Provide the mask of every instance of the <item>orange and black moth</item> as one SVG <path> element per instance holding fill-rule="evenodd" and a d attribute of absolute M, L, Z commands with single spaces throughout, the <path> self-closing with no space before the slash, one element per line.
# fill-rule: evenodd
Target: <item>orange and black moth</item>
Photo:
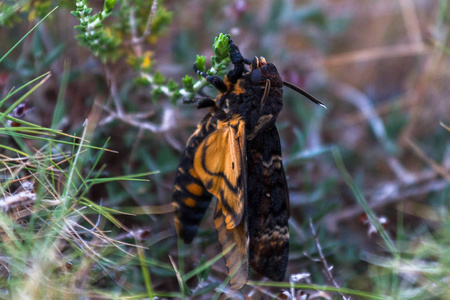
<path fill-rule="evenodd" d="M 195 100 L 196 108 L 209 108 L 209 112 L 201 121 L 188 141 L 177 170 L 173 190 L 173 202 L 175 209 L 175 224 L 178 235 L 185 243 L 191 243 L 198 229 L 200 223 L 213 197 L 218 198 L 214 214 L 214 223 L 228 270 L 231 277 L 230 284 L 233 289 L 239 289 L 247 282 L 250 266 L 259 273 L 273 280 L 280 281 L 284 279 L 288 262 L 289 242 L 288 220 L 289 216 L 289 195 L 282 161 L 280 139 L 275 123 L 277 117 L 283 106 L 283 85 L 294 89 L 316 103 L 322 105 L 318 100 L 299 88 L 283 81 L 275 66 L 266 62 L 264 58 L 244 59 L 236 45 L 230 40 L 230 58 L 234 68 L 227 73 L 223 81 L 219 76 L 209 76 L 193 68 L 220 92 L 215 99 L 206 97 Z M 245 64 L 250 65 L 250 71 L 246 70 Z"/>

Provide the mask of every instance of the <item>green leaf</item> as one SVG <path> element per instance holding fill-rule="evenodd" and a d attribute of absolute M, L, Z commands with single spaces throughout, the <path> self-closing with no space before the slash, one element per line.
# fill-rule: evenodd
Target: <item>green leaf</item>
<path fill-rule="evenodd" d="M 154 101 L 160 98 L 164 93 L 160 87 L 159 87 L 155 89 L 154 88 L 151 92 L 151 95 Z"/>
<path fill-rule="evenodd" d="M 206 268 L 198 274 L 199 279 L 202 281 L 206 281 L 208 278 L 210 270 L 210 267 L 208 267 Z M 203 254 L 200 259 L 199 265 L 207 264 L 206 263 L 206 258 Z"/>
<path fill-rule="evenodd" d="M 177 100 L 181 98 L 182 95 L 181 94 L 179 91 L 175 91 L 169 98 L 169 100 L 170 100 L 172 104 L 176 104 Z"/>
<path fill-rule="evenodd" d="M 217 37 L 216 37 L 214 42 L 213 45 L 213 52 L 220 62 L 228 57 L 229 57 L 230 48 L 229 41 L 230 34 L 222 34 L 222 33 Z"/>
<path fill-rule="evenodd" d="M 170 91 L 174 91 L 178 90 L 178 84 L 172 79 L 171 78 L 168 82 L 167 86 L 169 90 Z"/>
<path fill-rule="evenodd" d="M 157 85 L 163 85 L 165 80 L 165 78 L 162 74 L 157 71 L 158 72 L 155 72 L 153 79 L 153 83 Z"/>
<path fill-rule="evenodd" d="M 193 92 L 193 78 L 190 76 L 186 75 L 183 79 L 182 77 L 182 82 L 185 90 L 189 92 Z"/>
<path fill-rule="evenodd" d="M 47 66 L 50 66 L 54 61 L 60 57 L 62 53 L 65 48 L 65 44 L 62 43 L 56 47 L 47 54 L 46 55 L 43 61 L 43 64 Z"/>
<path fill-rule="evenodd" d="M 82 33 L 86 32 L 86 27 L 82 25 L 78 25 L 74 26 L 74 28 L 75 29 L 80 32 L 84 32 Z"/>
<path fill-rule="evenodd" d="M 11 47 L 9 51 L 0 58 L 0 63 L 21 43 L 31 32 L 35 29 L 51 14 L 59 7 L 56 7 L 51 11 L 40 21 L 31 29 L 12 47 Z"/>
<path fill-rule="evenodd" d="M 104 5 L 104 10 L 106 11 L 110 11 L 114 8 L 116 1 L 117 0 L 105 0 Z"/>
<path fill-rule="evenodd" d="M 135 78 L 134 81 L 137 85 L 146 86 L 150 85 L 151 83 L 148 79 L 142 76 Z"/>
<path fill-rule="evenodd" d="M 197 69 L 201 71 L 201 72 L 205 72 L 206 70 L 205 66 L 206 58 L 207 57 L 203 56 L 197 55 L 196 58 L 196 63 L 195 61 Z"/>

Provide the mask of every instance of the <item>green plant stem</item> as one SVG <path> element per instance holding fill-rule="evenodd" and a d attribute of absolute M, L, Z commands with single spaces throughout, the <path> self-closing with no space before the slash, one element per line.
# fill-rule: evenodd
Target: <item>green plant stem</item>
<path fill-rule="evenodd" d="M 51 14 L 59 7 L 57 5 L 55 8 L 42 18 L 42 20 L 40 21 L 31 29 L 12 47 L 4 56 L 0 58 L 0 64 L 18 45 L 38 26 Z"/>

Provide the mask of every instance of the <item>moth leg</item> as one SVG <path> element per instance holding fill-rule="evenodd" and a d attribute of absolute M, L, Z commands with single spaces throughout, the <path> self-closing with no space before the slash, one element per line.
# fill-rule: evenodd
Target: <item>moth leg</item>
<path fill-rule="evenodd" d="M 203 72 L 199 70 L 198 69 L 195 63 L 194 64 L 194 68 L 195 72 L 201 76 L 206 79 L 206 81 L 210 83 L 212 85 L 218 90 L 222 93 L 224 93 L 227 91 L 227 87 L 225 83 L 220 77 L 216 76 L 210 76 Z"/>
<path fill-rule="evenodd" d="M 229 39 L 230 51 L 230 57 L 231 61 L 234 66 L 233 70 L 229 71 L 227 75 L 228 80 L 232 83 L 236 83 L 238 79 L 242 77 L 242 74 L 244 70 L 244 63 L 245 61 L 243 57 L 238 48 L 231 39 L 230 37 Z"/>
<path fill-rule="evenodd" d="M 182 99 L 182 103 L 185 104 L 191 104 L 196 102 L 196 101 L 195 97 L 194 99 Z"/>
<path fill-rule="evenodd" d="M 216 104 L 215 99 L 214 99 L 210 97 L 203 97 L 201 98 L 187 99 L 183 99 L 183 103 L 186 104 L 194 104 L 197 109 L 207 108 L 208 107 L 212 107 L 216 106 Z"/>
<path fill-rule="evenodd" d="M 215 107 L 216 105 L 215 99 L 207 97 L 203 98 L 200 98 L 195 101 L 194 105 L 195 105 L 197 109 L 200 109 L 210 107 Z"/>

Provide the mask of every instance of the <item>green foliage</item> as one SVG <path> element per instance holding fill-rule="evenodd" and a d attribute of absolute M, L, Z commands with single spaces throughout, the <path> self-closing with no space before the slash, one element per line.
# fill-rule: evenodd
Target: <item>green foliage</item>
<path fill-rule="evenodd" d="M 115 215 L 123 215 L 119 210 L 108 208 L 89 199 L 89 193 L 93 186 L 119 181 L 148 182 L 144 178 L 156 172 L 149 172 L 133 175 L 106 177 L 105 166 L 100 163 L 103 153 L 112 151 L 106 148 L 107 142 L 101 147 L 90 144 L 87 138 L 93 136 L 95 117 L 88 118 L 80 136 L 69 135 L 58 130 L 37 125 L 15 117 L 16 110 L 21 108 L 25 100 L 44 85 L 51 76 L 48 72 L 10 91 L 0 99 L 0 135 L 4 141 L 0 145 L 0 175 L 0 229 L 2 233 L 0 247 L 2 267 L 0 275 L 0 297 L 12 299 L 36 298 L 41 299 L 56 299 L 99 296 L 109 298 L 115 298 L 122 293 L 129 297 L 128 291 L 114 285 L 109 291 L 94 285 L 105 277 L 116 282 L 127 277 L 132 282 L 131 274 L 139 274 L 139 264 L 141 268 L 142 277 L 149 296 L 167 296 L 172 294 L 152 292 L 149 267 L 162 270 L 165 276 L 172 275 L 171 267 L 146 257 L 142 250 L 129 242 L 125 243 L 111 238 L 110 233 L 119 230 L 131 231 L 122 225 Z M 52 123 L 57 123 L 64 108 L 57 108 Z M 102 220 L 101 224 L 94 224 L 90 219 Z M 139 280 L 133 291 L 140 291 Z M 67 85 L 68 78 L 64 76 L 62 85 Z M 9 105 L 7 101 L 16 97 L 15 101 Z M 89 281 L 84 280 L 88 271 Z M 2 59 L 12 52 L 8 51 Z"/>
<path fill-rule="evenodd" d="M 219 71 L 222 70 L 228 66 L 230 62 L 230 58 L 229 54 L 230 50 L 229 40 L 230 36 L 229 34 L 222 34 L 222 32 L 219 36 L 215 37 L 215 39 L 213 45 L 213 51 L 215 55 L 211 59 L 211 63 L 213 68 Z"/>
<path fill-rule="evenodd" d="M 52 5 L 52 1 L 50 0 L 43 0 L 39 1 L 30 1 L 28 5 L 30 6 L 29 11 L 30 11 L 28 19 L 33 20 L 36 18 L 41 18 L 45 16 L 51 9 Z"/>
<path fill-rule="evenodd" d="M 162 1 L 156 2 L 152 2 L 140 0 L 134 1 L 124 1 L 119 3 L 120 8 L 116 10 L 115 15 L 119 21 L 112 24 L 108 29 L 121 39 L 120 45 L 125 44 L 124 41 L 129 41 L 129 43 L 140 43 L 147 42 L 151 44 L 155 44 L 159 38 L 165 33 L 172 20 L 172 12 L 165 9 L 162 5 Z M 127 57 L 127 61 L 130 66 L 140 74 L 134 81 L 136 84 L 150 88 L 150 93 L 154 102 L 165 95 L 174 104 L 181 96 L 177 84 L 172 80 L 167 81 L 162 74 L 156 71 L 154 67 L 157 64 L 151 59 L 152 51 L 145 51 L 141 54 L 130 52 L 128 47 L 119 48 L 119 52 L 123 55 Z M 141 33 L 141 37 L 136 35 Z"/>
<path fill-rule="evenodd" d="M 133 34 L 131 30 L 135 30 L 137 34 L 142 34 L 146 42 L 153 44 L 157 43 L 158 38 L 165 34 L 170 23 L 171 25 L 173 13 L 167 10 L 163 5 L 163 1 L 153 2 L 155 1 L 135 0 L 127 0 L 118 2 L 119 8 L 113 12 L 117 18 L 119 20 L 111 25 L 111 30 L 115 31 L 124 39 L 131 39 Z M 156 9 L 154 10 L 154 5 L 156 5 Z M 133 19 L 129 19 L 131 15 Z M 147 23 L 151 20 L 151 24 Z"/>
<path fill-rule="evenodd" d="M 202 72 L 206 72 L 206 64 L 205 66 L 206 61 L 206 57 L 204 56 L 197 55 L 196 58 L 195 64 L 197 69 Z"/>
<path fill-rule="evenodd" d="M 132 5 L 126 1 L 120 3 L 120 7 L 117 11 L 116 15 L 119 21 L 111 26 L 107 26 L 103 24 L 104 20 L 113 14 L 113 10 L 116 4 L 116 0 L 105 0 L 103 10 L 96 14 L 91 15 L 93 9 L 87 6 L 87 0 L 76 0 L 77 9 L 71 13 L 80 20 L 80 25 L 74 27 L 81 33 L 75 37 L 82 45 L 88 47 L 97 56 L 99 56 L 103 63 L 116 60 L 122 55 L 128 55 L 128 62 L 135 70 L 140 71 L 140 75 L 135 81 L 137 84 L 150 87 L 152 97 L 156 100 L 165 94 L 173 103 L 182 96 L 177 88 L 174 88 L 175 82 L 170 80 L 169 85 L 165 85 L 165 78 L 158 72 L 152 74 L 152 67 L 153 63 L 150 58 L 152 53 L 146 50 L 141 56 L 136 56 L 127 49 L 123 47 L 124 40 L 128 39 L 135 43 L 136 36 L 132 37 L 134 31 L 139 30 L 149 43 L 155 43 L 158 37 L 162 35 L 172 19 L 172 14 L 159 4 L 154 14 L 149 16 L 149 11 L 150 7 L 148 1 L 134 1 Z M 145 18 L 150 18 L 151 22 L 150 27 Z M 132 15 L 133 21 L 130 20 L 130 15 Z"/>
<path fill-rule="evenodd" d="M 153 83 L 157 85 L 161 85 L 165 82 L 165 78 L 162 74 L 157 71 L 158 72 L 155 72 L 153 79 Z"/>
<path fill-rule="evenodd" d="M 186 75 L 183 79 L 182 77 L 182 82 L 185 90 L 189 93 L 193 93 L 194 92 L 193 87 L 194 86 L 193 79 L 191 76 Z"/>
<path fill-rule="evenodd" d="M 10 49 L 0 58 L 0 63 L 2 63 L 5 59 L 20 43 L 35 29 L 48 17 L 58 8 L 56 7 L 46 15 L 45 15 L 41 21 L 40 21 L 32 28 Z"/>
<path fill-rule="evenodd" d="M 152 75 L 148 73 L 141 72 L 139 77 L 134 81 L 137 83 L 144 86 L 150 87 L 152 99 L 154 101 L 164 96 L 168 97 L 172 104 L 175 104 L 178 99 L 182 96 L 181 92 L 180 92 L 178 84 L 172 79 L 167 80 L 162 74 L 157 71 Z"/>
<path fill-rule="evenodd" d="M 109 230 L 126 229 L 116 217 L 121 212 L 98 205 L 88 198 L 89 191 L 94 186 L 107 182 L 128 181 L 142 181 L 151 173 L 107 178 L 102 170 L 106 167 L 99 165 L 100 159 L 107 149 L 88 144 L 86 137 L 92 134 L 88 121 L 80 138 L 65 134 L 58 130 L 47 128 L 13 118 L 7 113 L 20 104 L 21 99 L 0 114 L 0 122 L 4 127 L 0 128 L 0 135 L 7 140 L 14 140 L 18 147 L 8 147 L 2 144 L 2 156 L 0 162 L 4 167 L 0 169 L 2 177 L 0 192 L 2 214 L 0 216 L 0 230 L 5 233 L 0 244 L 2 263 L 6 268 L 2 273 L 0 297 L 14 299 L 36 298 L 43 299 L 60 299 L 90 293 L 108 295 L 107 298 L 113 298 L 109 291 L 104 291 L 90 285 L 104 277 L 105 270 L 121 273 L 124 269 L 138 271 L 137 264 L 141 263 L 144 278 L 148 281 L 148 267 L 155 264 L 144 256 L 135 257 L 133 247 L 125 247 L 105 234 L 100 228 L 85 220 L 99 218 L 104 219 L 102 227 L 106 226 Z M 75 292 L 72 288 L 78 274 L 83 274 L 87 266 L 91 280 L 87 285 Z M 42 144 L 38 154 L 23 141 Z M 21 125 L 17 127 L 8 127 L 8 120 L 17 122 Z M 27 223 L 19 222 L 26 215 Z M 91 243 L 101 236 L 101 242 Z M 42 82 L 34 87 L 30 92 L 41 86 Z M 171 267 L 159 265 L 169 271 Z"/>
<path fill-rule="evenodd" d="M 18 4 L 11 3 L 11 1 L 6 1 L 4 2 L 0 2 L 0 25 L 5 25 L 9 27 L 13 26 L 14 21 L 15 22 L 21 21 L 19 15 L 15 13 L 20 9 L 20 5 Z"/>
<path fill-rule="evenodd" d="M 115 5 L 116 1 L 117 0 L 105 0 L 104 5 L 104 6 L 103 10 L 106 12 L 111 12 Z"/>
<path fill-rule="evenodd" d="M 150 30 L 150 34 L 148 40 L 152 43 L 156 43 L 158 37 L 162 36 L 166 31 L 167 27 L 171 24 L 172 20 L 173 13 L 167 10 L 163 7 L 162 6 L 158 6 L 158 7 L 153 18 Z"/>
<path fill-rule="evenodd" d="M 31 1 L 27 1 L 23 0 L 19 1 L 13 0 L 6 0 L 1 2 L 0 3 L 0 26 L 4 25 L 10 27 L 26 19 L 33 21 L 37 18 L 42 18 L 51 10 L 52 2 L 51 0 Z"/>
<path fill-rule="evenodd" d="M 231 61 L 229 55 L 230 47 L 229 42 L 230 34 L 221 34 L 215 38 L 212 48 L 215 55 L 211 57 L 211 67 L 207 70 L 205 65 L 206 61 L 206 57 L 197 55 L 195 63 L 198 70 L 206 73 L 209 75 L 223 74 L 221 73 L 227 68 Z M 198 91 L 202 89 L 205 86 L 209 84 L 204 78 L 198 75 L 198 80 L 194 83 L 193 77 L 186 75 L 182 80 L 184 89 L 180 90 L 180 94 L 188 98 L 189 99 L 193 99 Z"/>
<path fill-rule="evenodd" d="M 338 298 L 339 291 L 360 299 L 450 299 L 448 286 L 450 230 L 448 168 L 449 134 L 445 96 L 448 79 L 445 64 L 449 54 L 448 39 L 449 0 L 439 0 L 435 6 L 422 7 L 431 31 L 422 37 L 425 49 L 416 52 L 417 43 L 408 44 L 409 25 L 398 21 L 398 10 L 384 13 L 381 23 L 376 5 L 369 1 L 349 5 L 350 10 L 340 11 L 316 2 L 306 3 L 275 1 L 265 5 L 247 0 L 243 9 L 230 5 L 224 14 L 223 3 L 200 1 L 201 9 L 179 2 L 170 2 L 170 9 L 177 9 L 177 19 L 170 31 L 175 40 L 161 40 L 173 18 L 162 1 L 135 0 L 111 1 L 85 1 L 85 6 L 90 8 L 85 25 L 99 22 L 92 31 L 121 42 L 108 48 L 96 49 L 98 60 L 74 55 L 72 22 L 60 22 L 75 5 L 73 0 L 2 0 L 0 4 L 0 155 L 0 299 L 122 298 L 213 298 L 228 293 L 221 253 L 217 251 L 217 238 L 211 221 L 215 205 L 209 207 L 192 247 L 177 247 L 172 211 L 159 209 L 170 200 L 170 188 L 183 145 L 196 123 L 192 109 L 183 110 L 174 118 L 174 108 L 164 103 L 192 97 L 209 83 L 192 73 L 193 58 L 198 69 L 210 75 L 224 75 L 229 65 L 227 35 L 220 35 L 214 40 L 212 57 L 196 56 L 207 38 L 227 28 L 233 28 L 235 42 L 242 47 L 246 56 L 262 55 L 275 64 L 285 80 L 294 82 L 329 104 L 329 112 L 313 108 L 285 88 L 284 108 L 277 121 L 283 148 L 283 157 L 291 198 L 289 271 L 309 272 L 312 284 L 287 282 L 279 283 L 250 281 L 249 285 L 267 285 L 271 288 L 246 286 L 243 291 L 221 297 L 241 297 L 251 290 L 254 298 L 276 296 L 279 290 L 310 293 L 313 297 Z M 332 284 L 324 274 L 315 242 L 301 216 L 313 219 L 318 229 L 318 240 L 340 288 Z M 345 101 L 349 95 L 341 93 L 347 84 L 368 95 L 373 107 Z M 386 141 L 392 141 L 398 151 L 390 151 L 371 130 L 371 120 L 379 118 L 386 131 Z M 167 75 L 180 68 L 190 69 L 179 85 Z M 140 229 L 141 223 L 150 228 L 147 239 L 136 241 L 131 233 Z M 28 103 L 33 108 L 25 120 L 14 116 L 14 112 Z M 12 203 L 22 187 L 34 202 Z M 368 234 L 368 225 L 357 222 L 361 211 L 367 215 L 373 233 Z M 423 156 L 417 156 L 404 137 L 423 149 Z M 408 63 L 387 72 L 385 66 L 404 60 Z M 411 50 L 406 57 L 398 54 L 397 44 Z M 161 103 L 149 103 L 150 93 L 155 99 L 162 99 Z M 391 51 L 371 52 L 380 46 Z M 165 57 L 160 65 L 153 57 Z M 390 224 L 381 223 L 381 216 L 386 217 Z M 167 49 L 167 53 L 155 53 L 156 49 Z M 133 224 L 132 231 L 121 224 Z"/>
<path fill-rule="evenodd" d="M 86 0 L 76 0 L 75 2 L 77 9 L 71 12 L 73 16 L 79 19 L 81 25 L 75 26 L 75 29 L 81 33 L 75 37 L 79 41 L 81 45 L 88 47 L 95 55 L 100 57 L 103 62 L 117 59 L 118 55 L 118 47 L 122 41 L 117 36 L 113 36 L 111 32 L 106 31 L 102 23 L 112 12 L 113 9 L 116 2 L 115 0 L 105 0 L 103 10 L 96 14 L 91 15 L 92 11 L 92 8 L 88 7 Z"/>

